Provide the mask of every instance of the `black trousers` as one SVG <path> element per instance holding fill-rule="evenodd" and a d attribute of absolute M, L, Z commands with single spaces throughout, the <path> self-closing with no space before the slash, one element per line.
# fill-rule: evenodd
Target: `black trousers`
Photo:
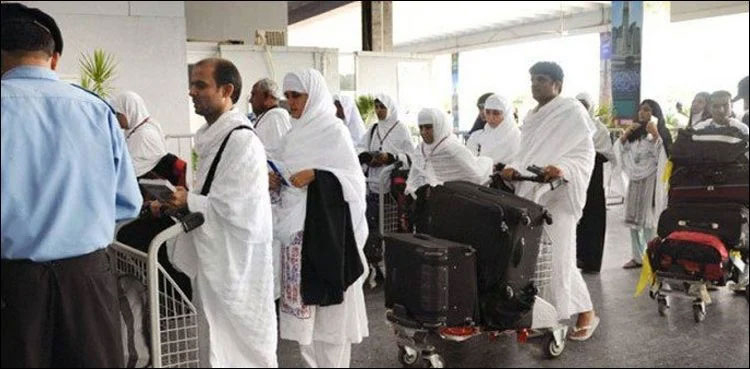
<path fill-rule="evenodd" d="M 2 367 L 123 367 L 123 351 L 116 280 L 109 256 L 104 249 L 79 257 L 39 263 L 26 260 L 2 260 Z"/>
<path fill-rule="evenodd" d="M 602 263 L 606 231 L 606 198 L 603 186 L 603 164 L 607 161 L 602 154 L 596 154 L 595 166 L 592 175 L 587 192 L 587 200 L 584 208 L 582 217 L 579 222 L 577 228 L 577 259 L 583 262 L 582 269 L 585 272 L 600 272 Z"/>

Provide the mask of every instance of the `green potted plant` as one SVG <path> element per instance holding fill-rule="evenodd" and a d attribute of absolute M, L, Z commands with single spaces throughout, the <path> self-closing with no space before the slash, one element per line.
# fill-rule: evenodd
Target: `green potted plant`
<path fill-rule="evenodd" d="M 116 77 L 116 73 L 117 63 L 113 54 L 107 53 L 101 49 L 95 49 L 92 55 L 87 55 L 82 52 L 79 61 L 81 73 L 81 86 L 86 89 L 91 91 L 103 98 L 107 98 L 113 90 L 111 83 Z"/>
<path fill-rule="evenodd" d="M 374 98 L 369 95 L 362 95 L 357 98 L 356 103 L 357 107 L 362 118 L 366 125 L 369 127 L 374 120 L 375 113 L 374 102 Z"/>

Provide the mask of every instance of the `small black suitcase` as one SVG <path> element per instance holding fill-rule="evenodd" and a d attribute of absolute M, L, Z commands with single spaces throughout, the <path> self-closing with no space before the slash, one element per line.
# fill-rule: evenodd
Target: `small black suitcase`
<path fill-rule="evenodd" d="M 659 237 L 663 239 L 668 237 L 673 231 L 701 231 L 717 236 L 731 249 L 748 249 L 748 209 L 745 205 L 732 203 L 711 204 L 707 203 L 686 203 L 684 204 L 673 204 L 663 211 L 659 219 L 658 230 Z"/>
<path fill-rule="evenodd" d="M 385 263 L 386 267 L 385 306 L 401 317 L 415 321 L 427 327 L 472 325 L 479 322 L 479 314 L 476 277 L 476 259 L 475 250 L 470 246 L 419 234 L 410 234 L 390 233 L 385 236 Z"/>

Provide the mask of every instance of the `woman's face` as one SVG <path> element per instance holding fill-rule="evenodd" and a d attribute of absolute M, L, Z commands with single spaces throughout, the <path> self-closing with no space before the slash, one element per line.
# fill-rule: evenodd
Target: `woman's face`
<path fill-rule="evenodd" d="M 120 126 L 123 129 L 127 129 L 128 127 L 128 121 L 125 115 L 121 113 L 116 113 L 116 116 Z"/>
<path fill-rule="evenodd" d="M 650 105 L 644 103 L 640 105 L 639 111 L 638 113 L 640 122 L 647 123 L 651 120 L 652 114 L 652 110 L 650 106 Z"/>
<path fill-rule="evenodd" d="M 501 124 L 504 120 L 504 115 L 502 111 L 493 109 L 485 109 L 485 115 L 487 123 L 493 128 L 495 128 Z"/>
<path fill-rule="evenodd" d="M 700 113 L 704 111 L 706 107 L 707 103 L 706 99 L 702 96 L 696 96 L 696 97 L 692 102 L 691 106 L 691 110 L 692 114 Z"/>
<path fill-rule="evenodd" d="M 379 120 L 383 120 L 387 119 L 388 111 L 387 107 L 378 100 L 374 100 L 376 101 L 374 102 L 376 114 Z"/>
<path fill-rule="evenodd" d="M 290 108 L 290 115 L 295 119 L 300 119 L 304 111 L 305 106 L 307 102 L 309 94 L 301 93 L 294 91 L 286 91 L 284 94 L 289 104 Z"/>
<path fill-rule="evenodd" d="M 428 144 L 432 144 L 434 141 L 434 136 L 433 125 L 431 124 L 427 124 L 423 125 L 419 125 L 420 133 L 424 142 Z"/>

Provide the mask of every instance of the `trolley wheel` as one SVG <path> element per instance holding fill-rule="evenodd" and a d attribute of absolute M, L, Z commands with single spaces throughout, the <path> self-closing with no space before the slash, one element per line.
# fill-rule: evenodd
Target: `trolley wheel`
<path fill-rule="evenodd" d="M 695 322 L 698 323 L 702 322 L 705 318 L 706 314 L 705 308 L 700 304 L 694 304 L 693 307 L 693 314 Z"/>
<path fill-rule="evenodd" d="M 402 346 L 398 346 L 398 360 L 404 368 L 426 368 L 427 362 L 423 358 L 420 350 L 412 349 L 408 350 Z"/>
<path fill-rule="evenodd" d="M 669 304 L 667 299 L 666 296 L 658 296 L 657 298 L 659 316 L 660 315 L 665 317 L 669 308 Z"/>
<path fill-rule="evenodd" d="M 559 357 L 563 352 L 566 346 L 566 342 L 564 338 L 558 346 L 555 340 L 553 334 L 550 333 L 545 336 L 543 343 L 543 350 L 546 358 L 553 359 Z"/>

